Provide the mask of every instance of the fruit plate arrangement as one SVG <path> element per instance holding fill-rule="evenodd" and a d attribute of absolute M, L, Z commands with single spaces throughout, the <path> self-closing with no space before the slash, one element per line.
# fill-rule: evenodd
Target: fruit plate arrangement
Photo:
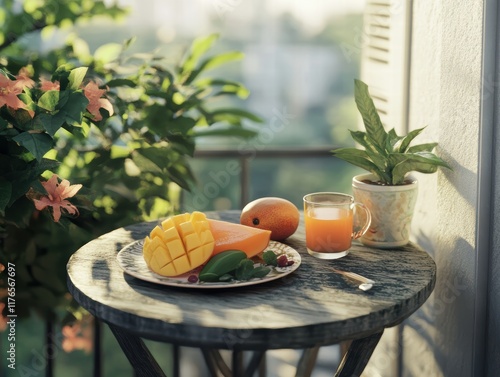
<path fill-rule="evenodd" d="M 272 250 L 278 258 L 282 255 L 286 255 L 286 259 L 294 263 L 284 267 L 274 266 L 268 266 L 272 269 L 265 277 L 241 281 L 234 280 L 223 282 L 210 282 L 200 281 L 197 277 L 202 267 L 197 268 L 187 273 L 173 277 L 167 277 L 156 274 L 148 268 L 143 256 L 143 240 L 138 240 L 124 247 L 117 255 L 118 263 L 125 273 L 142 280 L 163 285 L 180 287 L 206 289 L 215 288 L 229 288 L 259 284 L 278 279 L 283 277 L 293 272 L 300 266 L 301 262 L 300 254 L 293 248 L 285 244 L 275 241 L 270 241 L 265 251 Z M 265 265 L 263 261 L 259 257 L 254 257 L 255 266 Z"/>

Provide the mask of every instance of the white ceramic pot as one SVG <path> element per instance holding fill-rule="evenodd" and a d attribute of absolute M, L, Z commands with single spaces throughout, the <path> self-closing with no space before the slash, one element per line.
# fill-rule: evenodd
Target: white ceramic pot
<path fill-rule="evenodd" d="M 412 182 L 407 184 L 394 186 L 385 186 L 366 183 L 362 181 L 377 180 L 373 174 L 363 174 L 354 177 L 352 183 L 353 194 L 355 201 L 363 204 L 368 208 L 371 213 L 372 219 L 370 227 L 366 233 L 359 239 L 364 245 L 382 248 L 392 248 L 406 245 L 409 241 L 411 223 L 418 192 L 418 184 L 417 180 L 410 176 L 408 180 Z"/>

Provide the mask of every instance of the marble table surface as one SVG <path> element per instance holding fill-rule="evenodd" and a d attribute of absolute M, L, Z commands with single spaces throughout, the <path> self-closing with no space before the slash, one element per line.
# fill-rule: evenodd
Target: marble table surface
<path fill-rule="evenodd" d="M 306 251 L 303 218 L 297 232 L 283 242 L 297 250 L 301 255 L 302 263 L 296 271 L 280 279 L 253 286 L 205 290 L 165 286 L 141 280 L 128 275 L 119 267 L 116 256 L 121 249 L 132 242 L 144 238 L 158 222 L 142 223 L 113 231 L 86 244 L 71 257 L 67 267 L 69 290 L 77 301 L 91 313 L 105 322 L 141 337 L 187 346 L 248 350 L 317 347 L 366 337 L 402 322 L 423 304 L 432 292 L 436 279 L 436 265 L 428 254 L 414 245 L 388 250 L 376 249 L 354 244 L 346 257 L 336 260 L 320 260 L 309 255 Z M 377 282 L 368 292 L 361 291 L 354 282 L 332 271 L 331 267 L 361 274 Z M 239 222 L 239 211 L 207 212 L 208 217 L 234 222 Z"/>

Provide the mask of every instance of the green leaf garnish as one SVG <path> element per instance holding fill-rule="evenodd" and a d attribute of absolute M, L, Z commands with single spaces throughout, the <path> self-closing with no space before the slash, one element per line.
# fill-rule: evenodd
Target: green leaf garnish
<path fill-rule="evenodd" d="M 277 258 L 276 254 L 271 250 L 268 250 L 263 253 L 263 259 L 265 263 L 265 264 L 269 265 L 276 266 L 278 265 Z"/>
<path fill-rule="evenodd" d="M 233 280 L 234 278 L 234 276 L 228 273 L 226 273 L 219 277 L 219 281 L 223 282 L 227 282 Z"/>
<path fill-rule="evenodd" d="M 266 266 L 258 266 L 260 267 L 255 267 L 252 272 L 252 278 L 262 278 L 269 274 L 271 272 L 271 268 Z"/>
<path fill-rule="evenodd" d="M 252 276 L 252 275 L 254 268 L 254 262 L 248 259 L 243 259 L 239 264 L 235 271 L 235 275 L 236 279 L 241 281 L 244 280 L 249 280 Z"/>

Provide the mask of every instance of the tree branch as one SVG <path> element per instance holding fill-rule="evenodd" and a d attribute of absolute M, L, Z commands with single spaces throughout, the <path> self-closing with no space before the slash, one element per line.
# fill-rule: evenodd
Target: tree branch
<path fill-rule="evenodd" d="M 40 31 L 45 27 L 48 25 L 44 22 L 34 22 L 31 29 L 26 31 L 22 34 L 8 33 L 6 36 L 5 41 L 1 44 L 0 45 L 0 51 L 8 47 L 18 41 L 23 35 L 31 33 L 38 31 Z"/>

